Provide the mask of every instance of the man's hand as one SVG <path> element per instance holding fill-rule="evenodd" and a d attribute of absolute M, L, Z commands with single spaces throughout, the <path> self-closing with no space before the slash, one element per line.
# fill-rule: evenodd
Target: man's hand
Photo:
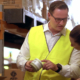
<path fill-rule="evenodd" d="M 32 61 L 27 61 L 25 65 L 25 69 L 30 72 L 34 72 L 34 70 L 32 66 L 29 64 L 33 61 L 31 60 Z"/>
<path fill-rule="evenodd" d="M 57 65 L 48 60 L 43 60 L 41 61 L 46 63 L 43 64 L 43 69 L 49 70 L 50 69 L 54 71 L 57 71 L 58 69 Z"/>

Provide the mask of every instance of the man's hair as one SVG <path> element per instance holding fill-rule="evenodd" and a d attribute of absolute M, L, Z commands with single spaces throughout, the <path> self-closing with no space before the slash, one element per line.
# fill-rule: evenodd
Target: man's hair
<path fill-rule="evenodd" d="M 49 12 L 52 14 L 53 13 L 55 9 L 65 9 L 69 10 L 67 4 L 65 2 L 61 1 L 55 1 L 51 3 L 49 8 Z"/>
<path fill-rule="evenodd" d="M 78 25 L 74 27 L 70 33 L 70 37 L 72 37 L 76 43 L 78 43 L 80 46 L 80 25 Z"/>

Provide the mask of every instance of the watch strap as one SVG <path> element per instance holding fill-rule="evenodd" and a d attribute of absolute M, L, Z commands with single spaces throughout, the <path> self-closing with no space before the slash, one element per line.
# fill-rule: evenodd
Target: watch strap
<path fill-rule="evenodd" d="M 62 65 L 58 63 L 59 64 L 56 64 L 58 68 L 58 70 L 54 72 L 60 72 L 61 68 L 62 70 Z"/>

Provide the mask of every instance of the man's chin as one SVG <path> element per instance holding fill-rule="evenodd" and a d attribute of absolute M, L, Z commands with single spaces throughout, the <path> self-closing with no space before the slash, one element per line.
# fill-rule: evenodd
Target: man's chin
<path fill-rule="evenodd" d="M 58 31 L 60 32 L 64 29 L 60 29 Z"/>
<path fill-rule="evenodd" d="M 60 31 L 62 31 L 64 27 L 62 28 L 57 29 Z"/>

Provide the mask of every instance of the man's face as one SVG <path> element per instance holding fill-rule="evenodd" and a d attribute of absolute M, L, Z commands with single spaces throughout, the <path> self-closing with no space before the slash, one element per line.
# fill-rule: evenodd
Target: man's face
<path fill-rule="evenodd" d="M 68 10 L 66 9 L 55 9 L 53 13 L 53 14 L 48 13 L 48 16 L 50 20 L 50 25 L 51 29 L 56 30 L 54 31 L 59 32 L 65 27 L 68 17 Z"/>
<path fill-rule="evenodd" d="M 80 50 L 80 46 L 77 42 L 76 44 L 75 40 L 71 37 L 70 36 L 71 46 L 78 50 Z"/>

